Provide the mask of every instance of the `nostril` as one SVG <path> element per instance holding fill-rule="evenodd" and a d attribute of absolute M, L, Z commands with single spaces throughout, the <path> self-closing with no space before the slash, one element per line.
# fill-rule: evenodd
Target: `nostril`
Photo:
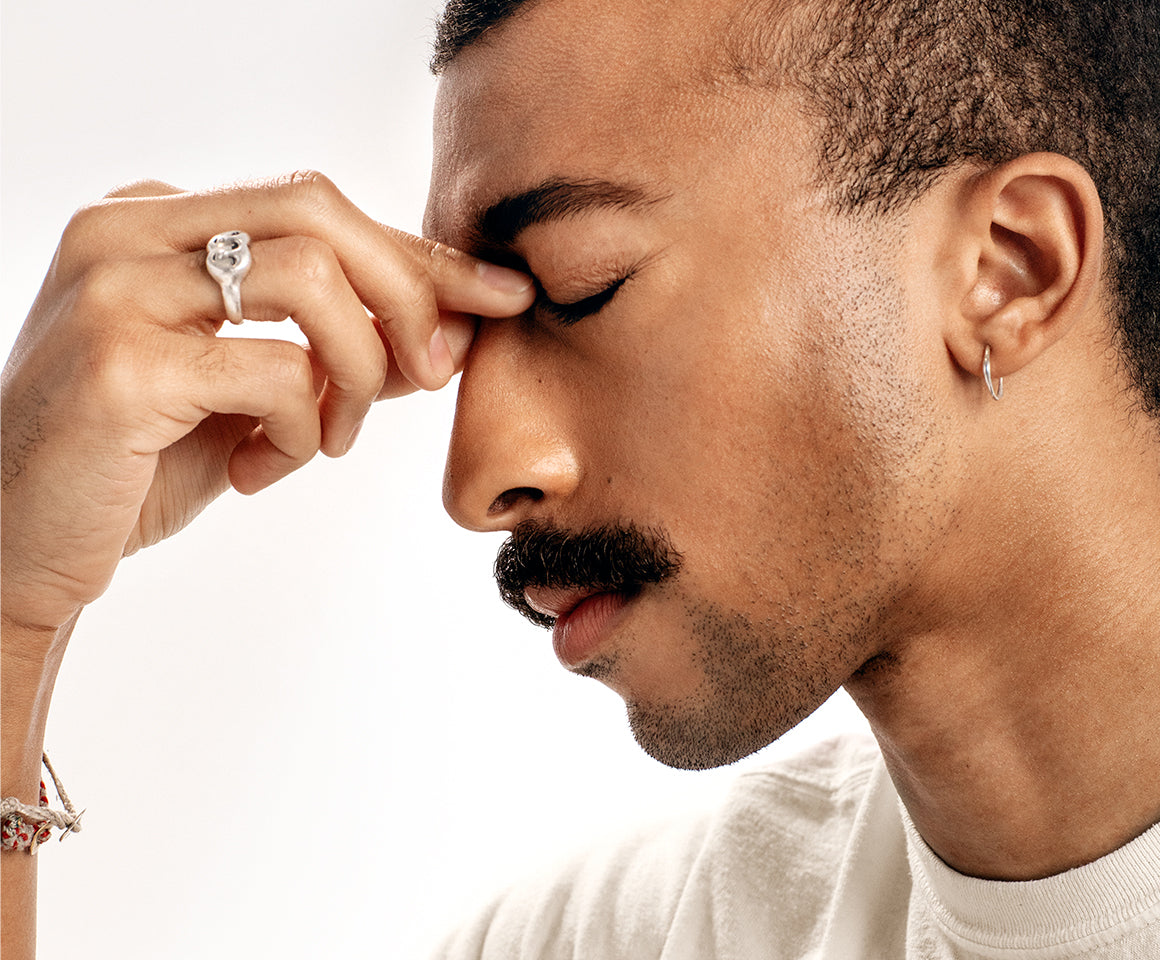
<path fill-rule="evenodd" d="M 538 488 L 530 487 L 518 487 L 506 491 L 494 499 L 488 510 L 488 515 L 492 517 L 500 515 L 509 511 L 522 499 L 526 499 L 536 503 L 544 498 L 544 492 Z"/>

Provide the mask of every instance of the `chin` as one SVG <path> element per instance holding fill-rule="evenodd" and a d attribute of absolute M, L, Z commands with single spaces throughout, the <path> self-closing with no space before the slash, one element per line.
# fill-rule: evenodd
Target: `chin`
<path fill-rule="evenodd" d="M 626 704 L 629 726 L 638 745 L 650 756 L 668 767 L 685 770 L 704 770 L 731 764 L 756 752 L 774 741 L 807 715 L 809 710 L 791 723 L 755 726 L 736 726 L 730 719 L 718 716 L 715 722 L 702 704 L 695 707 L 677 705 L 646 709 L 630 701 Z"/>

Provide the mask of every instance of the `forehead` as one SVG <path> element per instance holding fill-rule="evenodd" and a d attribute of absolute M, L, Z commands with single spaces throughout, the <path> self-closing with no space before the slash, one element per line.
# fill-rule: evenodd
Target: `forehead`
<path fill-rule="evenodd" d="M 736 16 L 736 3 L 717 0 L 619 0 L 539 0 L 458 55 L 442 77 L 435 112 L 435 153 L 426 227 L 428 234 L 455 244 L 470 236 L 473 214 L 504 196 L 515 194 L 545 180 L 598 178 L 615 183 L 642 184 L 663 191 L 670 178 L 696 176 L 700 166 L 710 176 L 714 153 L 731 144 L 742 148 L 760 117 L 769 118 L 768 97 L 757 112 L 743 108 L 741 90 L 720 75 L 722 42 Z"/>

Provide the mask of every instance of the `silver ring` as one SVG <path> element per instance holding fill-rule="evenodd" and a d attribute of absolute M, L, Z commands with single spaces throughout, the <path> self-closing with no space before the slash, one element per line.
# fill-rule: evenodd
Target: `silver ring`
<path fill-rule="evenodd" d="M 250 236 L 238 229 L 216 234 L 207 244 L 206 267 L 211 276 L 220 284 L 227 318 L 236 325 L 243 322 L 240 287 L 242 280 L 249 271 L 252 261 L 249 245 Z"/>

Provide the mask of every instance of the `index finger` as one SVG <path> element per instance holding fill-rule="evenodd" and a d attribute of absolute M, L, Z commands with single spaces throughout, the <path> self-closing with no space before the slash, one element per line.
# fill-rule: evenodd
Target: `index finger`
<path fill-rule="evenodd" d="M 434 386 L 441 386 L 461 365 L 466 351 L 452 349 L 456 344 L 448 339 L 440 317 L 469 315 L 499 318 L 519 315 L 531 306 L 535 297 L 534 282 L 526 274 L 484 261 L 455 248 L 387 227 L 377 226 L 396 240 L 399 249 L 407 252 L 418 273 L 410 275 L 396 270 L 393 283 L 373 286 L 352 275 L 350 282 L 376 317 L 402 372 L 417 386 L 431 386 L 411 374 L 416 367 L 413 357 L 424 347 L 428 349 L 427 357 L 436 378 Z M 381 299 L 373 300 L 363 296 L 364 289 Z"/>
<path fill-rule="evenodd" d="M 527 310 L 534 298 L 534 283 L 529 276 L 518 271 L 479 259 L 463 251 L 440 242 L 403 232 L 384 225 L 379 225 L 406 246 L 410 246 L 416 257 L 422 259 L 432 280 L 439 307 L 444 310 L 494 318 L 508 317 Z"/>
<path fill-rule="evenodd" d="M 454 371 L 454 359 L 439 326 L 439 310 L 493 317 L 515 316 L 529 308 L 534 300 L 533 280 L 525 274 L 485 262 L 456 249 L 384 226 L 364 214 L 325 177 L 312 172 L 200 194 L 188 193 L 156 198 L 111 201 L 126 204 L 142 204 L 140 216 L 149 216 L 149 225 L 175 250 L 200 249 L 209 237 L 225 229 L 243 229 L 256 240 L 289 235 L 313 236 L 333 248 L 342 269 L 361 302 L 379 319 L 403 374 L 419 387 L 433 389 L 443 385 Z M 130 221 L 136 211 L 125 211 Z"/>

